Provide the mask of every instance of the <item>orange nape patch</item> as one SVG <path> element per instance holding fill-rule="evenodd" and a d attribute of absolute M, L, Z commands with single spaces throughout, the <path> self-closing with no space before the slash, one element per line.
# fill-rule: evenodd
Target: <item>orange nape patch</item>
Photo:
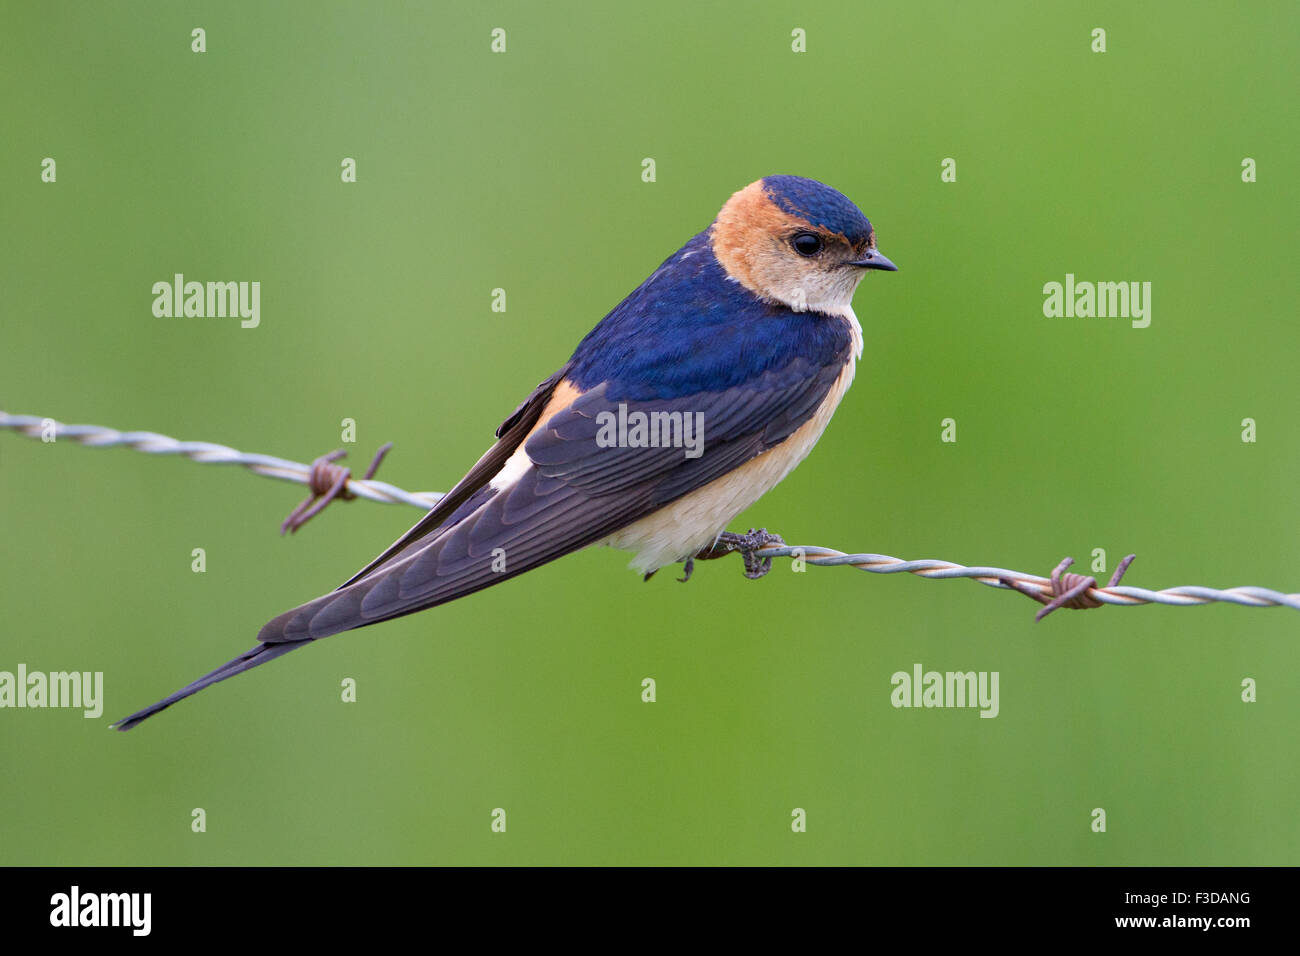
<path fill-rule="evenodd" d="M 783 255 L 780 245 L 784 237 L 801 229 L 817 231 L 802 218 L 784 212 L 766 195 L 763 180 L 758 180 L 732 195 L 719 213 L 711 233 L 711 241 L 714 255 L 729 275 L 750 291 L 766 298 L 772 297 L 762 277 L 770 270 L 773 258 Z"/>

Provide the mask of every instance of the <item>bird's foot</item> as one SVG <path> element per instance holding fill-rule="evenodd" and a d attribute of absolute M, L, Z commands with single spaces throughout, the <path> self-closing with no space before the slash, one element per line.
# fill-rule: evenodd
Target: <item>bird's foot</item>
<path fill-rule="evenodd" d="M 688 580 L 693 569 L 693 560 L 709 560 L 721 558 L 733 552 L 740 552 L 744 562 L 745 576 L 750 579 L 757 579 L 766 575 L 771 569 L 771 557 L 759 558 L 755 552 L 773 545 L 784 546 L 785 542 L 780 535 L 768 532 L 765 528 L 752 529 L 746 534 L 722 532 L 711 547 L 702 550 L 687 560 L 685 567 L 686 577 L 680 580 Z"/>

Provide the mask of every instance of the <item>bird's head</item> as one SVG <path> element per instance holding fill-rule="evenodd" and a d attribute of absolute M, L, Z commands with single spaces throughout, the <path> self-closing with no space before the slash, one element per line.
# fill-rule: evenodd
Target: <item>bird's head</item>
<path fill-rule="evenodd" d="M 760 179 L 731 196 L 711 227 L 711 241 L 715 256 L 731 278 L 766 300 L 780 302 L 798 311 L 842 312 L 850 303 L 858 283 L 869 269 L 896 271 L 897 267 L 877 250 L 874 229 L 860 210 L 843 194 L 815 180 L 781 174 Z"/>

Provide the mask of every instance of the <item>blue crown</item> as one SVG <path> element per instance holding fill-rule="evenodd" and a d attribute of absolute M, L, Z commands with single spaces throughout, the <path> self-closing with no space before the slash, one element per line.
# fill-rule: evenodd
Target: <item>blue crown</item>
<path fill-rule="evenodd" d="M 838 191 L 814 180 L 790 175 L 776 175 L 763 178 L 764 191 L 783 212 L 800 217 L 817 227 L 844 234 L 853 244 L 865 242 L 872 232 L 871 224 L 855 204 Z"/>

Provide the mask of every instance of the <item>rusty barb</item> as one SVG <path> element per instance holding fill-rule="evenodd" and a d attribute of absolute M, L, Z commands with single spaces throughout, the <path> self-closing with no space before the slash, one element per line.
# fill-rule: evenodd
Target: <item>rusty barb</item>
<path fill-rule="evenodd" d="M 1012 578 L 1000 578 L 1003 584 L 1031 598 L 1045 607 L 1035 615 L 1035 622 L 1040 621 L 1053 611 L 1063 607 L 1073 609 L 1089 609 L 1102 607 L 1104 603 L 1091 594 L 1098 586 L 1095 577 L 1063 572 L 1074 563 L 1073 557 L 1065 557 L 1051 573 L 1051 597 L 1031 588 Z M 1117 586 L 1136 555 L 1131 553 L 1123 559 L 1115 570 L 1107 586 L 1112 589 Z"/>
<path fill-rule="evenodd" d="M 346 455 L 345 449 L 338 449 L 314 460 L 309 470 L 307 482 L 310 495 L 291 512 L 281 525 L 281 536 L 287 532 L 294 533 L 308 521 L 317 515 L 333 500 L 353 500 L 357 496 L 346 488 L 352 474 L 349 468 L 333 463 Z M 388 442 L 378 449 L 362 480 L 369 481 L 394 443 Z"/>

